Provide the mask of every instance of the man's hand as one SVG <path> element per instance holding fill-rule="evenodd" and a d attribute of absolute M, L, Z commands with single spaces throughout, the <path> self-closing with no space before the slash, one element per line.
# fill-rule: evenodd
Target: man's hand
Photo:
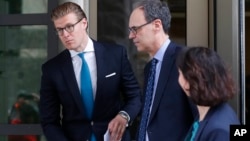
<path fill-rule="evenodd" d="M 108 128 L 110 135 L 110 141 L 120 141 L 126 128 L 127 122 L 128 121 L 119 114 L 112 120 L 111 121 L 108 126 Z"/>

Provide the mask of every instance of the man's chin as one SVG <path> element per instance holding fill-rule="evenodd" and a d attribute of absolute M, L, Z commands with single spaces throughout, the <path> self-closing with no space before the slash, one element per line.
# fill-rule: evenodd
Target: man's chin
<path fill-rule="evenodd" d="M 73 46 L 69 45 L 65 45 L 66 48 L 70 50 L 74 50 L 75 48 Z"/>
<path fill-rule="evenodd" d="M 144 48 L 139 46 L 137 46 L 137 51 L 140 52 L 145 52 Z"/>

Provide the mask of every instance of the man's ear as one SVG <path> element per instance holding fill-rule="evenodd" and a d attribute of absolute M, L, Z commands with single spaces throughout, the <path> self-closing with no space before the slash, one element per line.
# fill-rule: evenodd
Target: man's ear
<path fill-rule="evenodd" d="M 158 30 L 160 30 L 162 27 L 163 29 L 162 25 L 162 21 L 160 19 L 156 19 L 152 22 L 154 23 L 154 28 Z"/>

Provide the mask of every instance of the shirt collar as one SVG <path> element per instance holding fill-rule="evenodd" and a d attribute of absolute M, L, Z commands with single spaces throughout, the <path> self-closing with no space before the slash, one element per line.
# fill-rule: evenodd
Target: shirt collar
<path fill-rule="evenodd" d="M 71 57 L 73 57 L 79 54 L 79 53 L 86 52 L 94 52 L 94 49 L 93 42 L 88 36 L 88 42 L 85 49 L 83 49 L 85 50 L 81 52 L 77 52 L 74 50 L 69 50 Z"/>
<path fill-rule="evenodd" d="M 166 50 L 170 43 L 170 39 L 167 39 L 160 48 L 157 52 L 154 57 L 155 58 L 159 61 L 162 61 Z"/>

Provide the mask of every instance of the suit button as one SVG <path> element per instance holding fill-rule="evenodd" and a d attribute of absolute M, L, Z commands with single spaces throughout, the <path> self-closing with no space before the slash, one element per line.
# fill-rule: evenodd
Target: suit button
<path fill-rule="evenodd" d="M 93 120 L 92 122 L 91 120 L 91 126 L 95 125 L 94 124 Z"/>

